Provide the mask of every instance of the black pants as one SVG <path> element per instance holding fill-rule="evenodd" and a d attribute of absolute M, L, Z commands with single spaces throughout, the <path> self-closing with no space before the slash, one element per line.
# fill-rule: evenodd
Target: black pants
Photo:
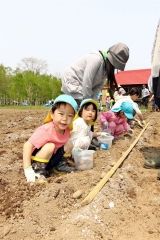
<path fill-rule="evenodd" d="M 64 146 L 62 146 L 62 147 L 58 149 L 56 153 L 53 155 L 52 156 L 48 163 L 43 163 L 36 161 L 32 160 L 32 166 L 35 171 L 36 172 L 41 173 L 39 174 L 46 176 L 44 177 L 48 177 L 50 175 L 50 171 L 59 164 L 60 161 L 62 161 L 64 153 Z M 40 149 L 35 149 L 32 154 L 34 157 L 36 154 Z"/>
<path fill-rule="evenodd" d="M 149 97 L 150 96 L 145 96 L 147 97 L 142 98 L 142 104 L 146 107 L 148 107 Z"/>
<path fill-rule="evenodd" d="M 53 168 L 58 165 L 61 160 L 62 162 L 62 160 L 64 153 L 64 146 L 63 146 L 57 150 L 56 154 L 52 155 L 52 156 L 49 162 L 46 167 L 46 170 L 49 170 Z"/>
<path fill-rule="evenodd" d="M 154 96 L 155 104 L 160 110 L 160 76 L 158 77 L 156 77 L 152 79 L 153 83 L 153 90 Z"/>

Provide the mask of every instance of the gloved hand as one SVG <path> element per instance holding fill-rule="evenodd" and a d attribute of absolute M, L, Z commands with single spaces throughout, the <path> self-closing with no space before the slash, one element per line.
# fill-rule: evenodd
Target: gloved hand
<path fill-rule="evenodd" d="M 129 128 L 128 132 L 129 134 L 133 134 L 134 130 L 133 132 L 133 129 Z"/>
<path fill-rule="evenodd" d="M 103 126 L 106 130 L 108 127 L 108 122 L 106 121 L 104 123 L 103 121 Z"/>
<path fill-rule="evenodd" d="M 36 178 L 40 178 L 40 174 L 39 173 L 35 173 L 32 167 L 33 166 L 30 166 L 26 168 L 25 167 L 24 172 L 25 176 L 27 180 L 27 182 L 35 182 Z"/>
<path fill-rule="evenodd" d="M 146 124 L 145 120 L 143 120 L 140 122 L 144 125 L 146 125 Z"/>

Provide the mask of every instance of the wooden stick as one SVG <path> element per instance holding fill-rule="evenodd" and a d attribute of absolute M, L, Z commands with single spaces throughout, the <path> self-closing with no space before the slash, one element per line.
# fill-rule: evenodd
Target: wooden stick
<path fill-rule="evenodd" d="M 148 122 L 140 133 L 131 145 L 123 154 L 117 162 L 104 177 L 92 190 L 81 203 L 82 206 L 89 204 L 94 198 L 102 188 L 109 179 L 115 172 L 122 163 L 126 158 L 129 154 L 138 141 L 141 136 L 144 132 L 148 126 L 149 124 L 149 122 Z"/>

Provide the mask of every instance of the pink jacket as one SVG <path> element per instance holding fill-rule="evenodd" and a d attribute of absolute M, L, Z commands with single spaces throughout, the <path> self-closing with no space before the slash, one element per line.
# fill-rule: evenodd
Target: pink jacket
<path fill-rule="evenodd" d="M 104 130 L 103 127 L 103 123 L 107 121 L 108 123 L 108 129 L 110 130 L 111 134 L 115 136 L 117 135 L 117 136 L 129 130 L 129 126 L 127 122 L 127 119 L 123 117 L 117 116 L 117 115 L 114 111 L 113 113 L 110 109 L 110 111 L 104 112 L 103 111 L 100 115 L 100 120 L 102 128 L 102 130 Z"/>

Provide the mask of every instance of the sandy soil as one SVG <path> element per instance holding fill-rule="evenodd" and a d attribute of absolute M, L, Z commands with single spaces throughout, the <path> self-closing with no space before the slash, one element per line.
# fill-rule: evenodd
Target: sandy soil
<path fill-rule="evenodd" d="M 97 240 L 103 239 L 108 240 L 156 240 L 160 239 L 160 181 L 157 180 L 157 170 L 143 168 L 144 160 L 148 158 L 157 158 L 160 154 L 160 120 L 159 122 L 160 113 L 149 113 L 145 115 L 146 121 L 150 120 L 150 124 L 123 164 L 106 184 L 91 203 L 82 207 L 80 204 L 92 189 L 101 179 L 114 165 L 128 148 L 140 132 L 140 128 L 135 128 L 133 137 L 119 140 L 113 144 L 111 149 L 106 151 L 102 150 L 97 151 L 94 160 L 94 168 L 90 170 L 65 174 L 55 174 L 49 178 L 48 183 L 42 184 L 27 184 L 23 173 L 22 164 L 22 150 L 23 144 L 28 138 L 37 126 L 41 125 L 41 121 L 46 114 L 47 110 L 9 110 L 1 109 L 0 112 L 0 176 L 0 239 L 25 240 L 76 240 L 92 239 Z M 83 195 L 79 198 L 74 198 L 73 194 L 78 190 L 81 190 Z"/>

